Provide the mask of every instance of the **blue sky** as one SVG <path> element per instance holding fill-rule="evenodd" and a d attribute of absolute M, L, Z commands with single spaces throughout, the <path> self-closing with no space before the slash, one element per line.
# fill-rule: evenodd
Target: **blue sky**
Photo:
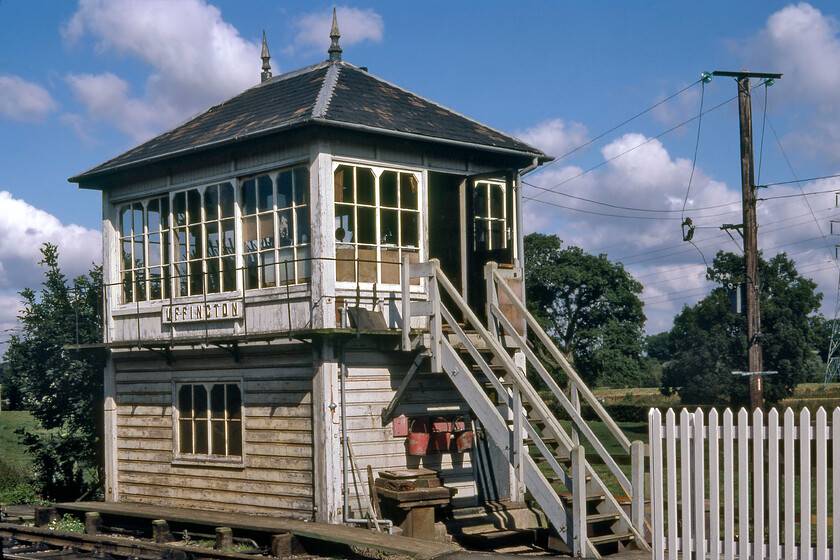
<path fill-rule="evenodd" d="M 520 137 L 556 157 L 585 146 L 528 178 L 527 227 L 619 261 L 643 283 L 650 334 L 669 328 L 674 314 L 709 293 L 703 271 L 718 249 L 738 250 L 718 225 L 739 222 L 740 179 L 736 92 L 732 78 L 716 78 L 704 87 L 698 83 L 702 71 L 745 69 L 785 74 L 767 91 L 758 81 L 754 85 L 756 155 L 763 137 L 760 180 L 764 184 L 840 174 L 840 4 L 826 1 L 795 4 L 768 1 L 710 2 L 429 2 L 338 3 L 344 60 L 489 125 Z M 38 247 L 45 241 L 58 242 L 66 274 L 78 275 L 99 259 L 100 200 L 97 192 L 81 191 L 65 180 L 259 82 L 261 33 L 266 30 L 275 76 L 325 59 L 332 3 L 207 0 L 156 1 L 90 0 L 51 2 L 0 0 L 0 327 L 2 344 L 19 308 L 18 290 L 39 284 Z M 825 294 L 824 314 L 834 316 L 838 269 L 831 256 L 840 238 L 830 236 L 829 220 L 840 219 L 833 192 L 840 189 L 840 178 L 761 189 L 759 246 L 768 256 L 786 250 L 805 275 L 816 278 Z M 696 248 L 681 242 L 680 220 L 687 215 L 702 227 L 695 233 Z M 599 139 L 599 135 L 685 88 L 679 95 Z M 701 98 L 705 110 L 697 143 Z"/>

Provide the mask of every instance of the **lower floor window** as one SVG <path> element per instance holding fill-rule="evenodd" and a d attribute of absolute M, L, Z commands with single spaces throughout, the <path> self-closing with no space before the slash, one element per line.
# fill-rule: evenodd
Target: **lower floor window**
<path fill-rule="evenodd" d="M 180 455 L 231 456 L 242 457 L 242 402 L 240 385 L 236 383 L 191 383 L 178 386 L 177 406 L 179 435 L 178 440 Z"/>

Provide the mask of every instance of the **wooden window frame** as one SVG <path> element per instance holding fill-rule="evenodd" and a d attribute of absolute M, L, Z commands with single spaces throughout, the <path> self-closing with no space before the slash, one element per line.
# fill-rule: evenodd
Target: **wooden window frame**
<path fill-rule="evenodd" d="M 243 262 L 243 286 L 246 291 L 276 288 L 281 286 L 307 284 L 311 282 L 311 209 L 309 175 L 309 166 L 304 164 L 246 177 L 239 181 L 240 221 L 242 232 L 240 246 Z M 289 203 L 283 206 L 278 205 L 280 179 L 288 174 L 291 192 Z M 260 208 L 260 182 L 267 178 L 271 183 L 271 205 L 267 208 Z M 254 212 L 247 211 L 246 190 L 250 188 L 249 182 L 254 186 Z M 284 228 L 291 243 L 284 243 L 282 232 Z M 273 229 L 269 236 L 265 236 L 263 230 L 269 226 Z M 252 227 L 254 239 L 249 240 L 250 236 L 248 232 Z M 268 239 L 270 243 L 263 247 L 263 241 Z M 252 248 L 248 243 L 256 243 Z M 250 229 L 247 222 L 252 222 Z"/>
<path fill-rule="evenodd" d="M 244 466 L 245 456 L 245 396 L 242 379 L 217 379 L 213 380 L 173 380 L 173 453 L 175 462 L 217 464 L 236 466 Z M 212 402 L 212 392 L 218 387 L 223 387 L 223 398 L 224 414 L 222 418 L 213 417 Z M 196 390 L 199 386 L 204 391 L 205 416 L 196 416 L 195 401 Z M 213 453 L 214 447 L 220 442 L 215 438 L 218 434 L 213 425 L 222 425 L 224 432 L 224 453 Z M 189 415 L 185 417 L 181 402 L 182 390 L 190 387 L 190 408 Z M 235 415 L 228 396 L 231 387 L 237 387 L 239 394 L 239 405 Z M 182 434 L 184 423 L 189 423 L 190 427 L 189 437 L 191 449 L 186 452 L 183 448 Z M 200 438 L 206 437 L 206 453 L 195 451 L 197 446 L 201 450 L 201 445 L 196 436 Z M 203 426 L 202 430 L 195 429 L 198 426 Z"/>
<path fill-rule="evenodd" d="M 424 249 L 424 204 L 423 173 L 418 170 L 367 164 L 353 161 L 336 161 L 332 165 L 334 226 L 335 232 L 336 270 L 336 283 L 338 287 L 363 286 L 367 289 L 375 285 L 386 287 L 398 287 L 400 283 L 399 267 L 403 257 L 408 255 L 412 262 L 418 262 Z M 372 200 L 359 200 L 359 170 L 367 170 L 373 177 Z M 351 200 L 337 194 L 339 190 L 344 188 L 343 178 L 339 186 L 338 174 L 342 168 L 352 171 L 353 180 Z M 383 200 L 383 177 L 392 173 L 396 180 L 394 188 L 396 196 L 390 204 Z M 372 216 L 374 221 L 371 239 L 360 239 L 361 227 L 360 216 Z M 392 221 L 397 227 L 394 241 L 385 241 L 383 228 L 384 216 L 392 214 Z M 415 191 L 416 204 L 413 208 L 403 201 L 405 189 Z M 404 234 L 406 224 L 412 223 L 417 236 L 407 243 Z M 344 227 L 352 221 L 353 235 Z M 341 263 L 353 262 L 353 270 Z M 391 259 L 385 259 L 383 255 L 395 253 Z M 348 208 L 352 214 L 345 213 Z"/>

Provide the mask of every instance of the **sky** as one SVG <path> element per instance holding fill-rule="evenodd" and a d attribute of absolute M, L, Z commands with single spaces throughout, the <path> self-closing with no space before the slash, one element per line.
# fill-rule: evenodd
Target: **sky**
<path fill-rule="evenodd" d="M 525 178 L 526 230 L 555 234 L 565 243 L 619 262 L 642 284 L 648 335 L 670 329 L 675 314 L 710 293 L 704 272 L 718 250 L 739 252 L 740 240 L 719 229 L 722 224 L 739 224 L 741 188 L 737 93 L 733 78 L 716 77 L 704 84 L 702 72 L 743 70 L 784 74 L 771 86 L 752 81 L 754 130 L 758 193 L 759 248 L 767 258 L 785 251 L 803 275 L 815 279 L 824 295 L 822 314 L 834 317 L 839 282 L 835 246 L 840 243 L 836 192 L 840 190 L 840 151 L 840 5 L 835 1 L 792 3 L 769 1 L 710 2 L 440 1 L 423 2 L 363 1 L 337 5 L 344 60 L 391 82 L 533 144 L 557 159 Z M 45 241 L 58 244 L 64 274 L 74 278 L 101 261 L 99 192 L 78 189 L 66 179 L 119 154 L 260 82 L 260 43 L 265 29 L 274 76 L 325 60 L 333 4 L 319 1 L 155 0 L 96 0 L 62 1 L 0 0 L 0 353 L 20 311 L 20 289 L 40 286 L 39 249 Z M 692 245 L 683 241 L 681 223 L 688 216 L 696 226 Z"/>

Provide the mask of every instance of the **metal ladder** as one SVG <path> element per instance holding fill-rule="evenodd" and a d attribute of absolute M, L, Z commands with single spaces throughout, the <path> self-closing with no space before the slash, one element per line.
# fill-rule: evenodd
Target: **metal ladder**
<path fill-rule="evenodd" d="M 576 557 L 601 557 L 602 551 L 631 545 L 649 551 L 644 538 L 643 462 L 644 452 L 641 442 L 630 443 L 512 290 L 495 263 L 489 263 L 485 270 L 487 285 L 487 324 L 483 323 L 441 270 L 437 260 L 412 264 L 406 259 L 402 266 L 403 350 L 412 350 L 421 344 L 429 349 L 432 371 L 445 372 L 495 444 L 505 452 L 520 484 L 528 491 L 543 511 L 558 536 Z M 593 408 L 623 449 L 632 457 L 632 482 L 627 477 L 599 439 L 583 419 L 580 412 L 580 397 Z M 526 324 L 569 378 L 569 397 L 560 387 L 527 343 L 524 334 Z M 628 515 L 588 460 L 581 439 L 595 451 L 632 505 L 632 515 Z M 523 358 L 548 386 L 553 398 L 571 422 L 572 434 L 567 431 L 525 375 Z M 518 330 L 501 312 L 500 301 L 515 308 L 525 323 Z M 425 284 L 427 299 L 411 301 L 411 279 L 419 279 Z M 440 298 L 444 292 L 464 319 L 463 328 Z M 411 330 L 412 318 L 429 329 Z M 561 484 L 567 491 L 559 493 L 553 483 Z M 539 462 L 548 465 L 541 470 Z"/>

